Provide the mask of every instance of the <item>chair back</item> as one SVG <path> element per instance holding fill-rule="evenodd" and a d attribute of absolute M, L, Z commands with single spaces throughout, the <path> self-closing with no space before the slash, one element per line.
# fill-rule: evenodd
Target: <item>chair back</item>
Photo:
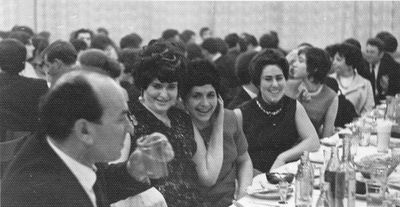
<path fill-rule="evenodd" d="M 11 161 L 14 157 L 16 153 L 21 146 L 23 142 L 28 136 L 26 135 L 15 139 L 3 142 L 0 142 L 0 161 L 2 162 L 6 162 Z"/>
<path fill-rule="evenodd" d="M 26 139 L 33 133 L 30 133 L 30 134 L 23 136 L 19 137 L 19 138 L 3 142 L 0 142 L 0 178 L 2 178 L 5 171 L 7 167 L 11 162 L 14 158 Z"/>

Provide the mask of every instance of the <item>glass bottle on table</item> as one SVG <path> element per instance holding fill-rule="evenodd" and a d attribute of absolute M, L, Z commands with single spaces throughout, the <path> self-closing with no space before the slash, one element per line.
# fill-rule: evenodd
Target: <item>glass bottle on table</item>
<path fill-rule="evenodd" d="M 343 140 L 343 151 L 342 160 L 336 173 L 335 182 L 335 207 L 355 207 L 356 183 L 356 172 L 354 167 L 351 161 L 351 155 L 350 151 L 351 145 L 351 135 L 346 135 Z"/>
<path fill-rule="evenodd" d="M 325 181 L 326 183 L 327 181 L 330 185 L 332 196 L 332 206 L 336 205 L 335 204 L 334 202 L 335 200 L 335 190 L 336 178 L 336 174 L 340 166 L 340 161 L 338 157 L 338 148 L 334 147 L 331 147 L 331 157 L 326 167 L 324 175 Z"/>
<path fill-rule="evenodd" d="M 296 174 L 295 189 L 295 206 L 298 207 L 311 207 L 312 205 L 313 184 L 314 178 L 314 173 L 312 165 L 309 159 L 309 152 L 305 151 L 302 157 L 301 156 L 301 161 L 298 167 L 298 170 Z"/>
<path fill-rule="evenodd" d="M 326 182 L 324 182 L 321 184 L 320 195 L 317 201 L 316 206 L 317 207 L 334 207 L 333 205 L 330 184 Z"/>

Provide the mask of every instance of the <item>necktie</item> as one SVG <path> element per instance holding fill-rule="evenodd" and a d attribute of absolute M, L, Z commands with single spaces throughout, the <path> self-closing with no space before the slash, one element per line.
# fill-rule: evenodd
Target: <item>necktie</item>
<path fill-rule="evenodd" d="M 96 196 L 96 201 L 97 207 L 109 207 L 108 198 L 107 200 L 106 196 L 101 187 L 101 185 L 99 179 L 101 178 L 98 178 L 93 186 L 93 190 Z"/>
<path fill-rule="evenodd" d="M 373 90 L 374 95 L 376 95 L 376 85 L 375 70 L 375 64 L 371 64 L 370 75 L 371 73 L 370 78 L 370 80 Z"/>

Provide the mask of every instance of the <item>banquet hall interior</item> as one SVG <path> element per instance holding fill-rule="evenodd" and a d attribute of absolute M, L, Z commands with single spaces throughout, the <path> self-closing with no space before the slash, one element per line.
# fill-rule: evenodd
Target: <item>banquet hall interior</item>
<path fill-rule="evenodd" d="M 0 206 L 40 206 L 187 207 L 335 206 L 400 206 L 400 85 L 400 1 L 212 1 L 62 0 L 0 0 Z"/>

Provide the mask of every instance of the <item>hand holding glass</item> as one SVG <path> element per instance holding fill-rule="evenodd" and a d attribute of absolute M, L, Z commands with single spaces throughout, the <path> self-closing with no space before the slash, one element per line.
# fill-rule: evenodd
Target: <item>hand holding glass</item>
<path fill-rule="evenodd" d="M 152 134 L 143 136 L 137 140 L 137 150 L 141 151 L 142 159 L 143 163 L 147 173 L 148 177 L 152 179 L 158 179 L 162 177 L 168 176 L 168 170 L 167 163 L 174 158 L 174 152 L 171 145 L 168 140 L 163 134 L 159 133 L 154 133 Z"/>

